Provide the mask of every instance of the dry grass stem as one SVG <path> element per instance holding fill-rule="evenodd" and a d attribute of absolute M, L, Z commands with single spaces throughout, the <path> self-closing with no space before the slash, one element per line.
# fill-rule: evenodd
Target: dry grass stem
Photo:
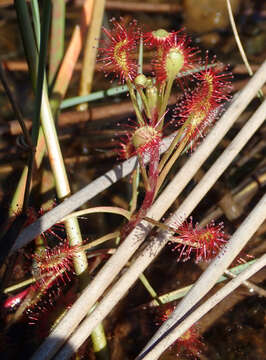
<path fill-rule="evenodd" d="M 148 351 L 146 355 L 141 355 L 136 358 L 136 360 L 153 360 L 158 359 L 161 354 L 179 337 L 183 335 L 191 326 L 207 313 L 227 296 L 229 295 L 247 279 L 249 278 L 261 269 L 266 265 L 266 254 L 263 254 L 257 261 L 228 283 L 224 287 L 218 291 L 198 308 L 190 315 L 181 324 L 176 327 L 175 328 L 175 324 L 164 337 L 160 338 L 159 342 L 150 350 Z M 245 236 L 245 228 L 240 227 L 241 232 L 235 233 L 234 238 L 241 236 Z"/>
<path fill-rule="evenodd" d="M 84 34 L 86 32 L 87 28 L 90 23 L 91 19 L 93 0 L 86 0 L 83 5 L 82 10 L 82 17 L 81 26 L 77 25 L 74 29 L 72 36 L 63 60 L 57 76 L 57 80 L 53 89 L 54 94 L 60 95 L 62 99 L 65 95 L 76 65 L 81 51 L 82 50 Z"/>
<path fill-rule="evenodd" d="M 250 290 L 250 292 L 256 292 L 259 296 L 264 297 L 266 297 L 266 290 L 249 281 L 244 281 L 242 284 Z M 232 271 L 226 270 L 225 273 L 229 278 L 233 279 L 237 276 L 231 272 Z"/>
<path fill-rule="evenodd" d="M 234 19 L 234 18 L 231 6 L 230 0 L 226 0 L 228 11 L 229 18 L 236 42 L 240 53 L 244 63 L 247 69 L 250 76 L 254 75 L 253 74 L 253 72 L 251 68 L 247 58 L 244 50 L 240 39 L 238 33 Z"/>
<path fill-rule="evenodd" d="M 84 55 L 81 78 L 79 96 L 90 94 L 91 90 L 93 79 L 95 64 L 98 46 L 100 35 L 101 28 L 105 5 L 105 0 L 99 0 L 95 1 L 91 0 L 91 3 L 93 3 L 93 12 L 90 26 L 85 44 L 85 48 Z M 85 103 L 78 106 L 79 110 L 86 110 L 89 104 Z"/>

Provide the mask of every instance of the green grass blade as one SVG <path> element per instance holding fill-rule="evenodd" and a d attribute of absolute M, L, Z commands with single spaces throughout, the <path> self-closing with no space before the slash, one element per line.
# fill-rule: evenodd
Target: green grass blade
<path fill-rule="evenodd" d="M 52 19 L 51 32 L 50 43 L 49 66 L 49 75 L 48 80 L 49 86 L 52 86 L 55 80 L 55 78 L 64 55 L 64 47 L 65 25 L 65 0 L 53 0 Z"/>
<path fill-rule="evenodd" d="M 50 26 L 51 14 L 51 0 L 46 0 L 44 4 L 43 12 L 43 16 L 41 28 L 40 56 L 39 57 L 38 69 L 37 82 L 35 98 L 35 104 L 33 120 L 32 131 L 32 142 L 36 147 L 39 130 L 40 124 L 40 112 L 42 97 L 43 89 L 43 85 L 45 74 L 46 52 L 47 54 L 48 39 Z"/>
<path fill-rule="evenodd" d="M 128 89 L 126 85 L 122 85 L 114 88 L 111 88 L 107 90 L 98 91 L 84 96 L 80 96 L 71 98 L 64 100 L 61 104 L 60 109 L 64 109 L 81 104 L 85 102 L 90 102 L 103 99 L 107 97 L 114 96 L 120 94 L 125 93 L 129 90 Z"/>
<path fill-rule="evenodd" d="M 36 39 L 37 49 L 40 49 L 41 33 L 40 17 L 38 1 L 36 0 L 31 0 L 30 5 L 31 5 L 31 9 L 33 21 L 34 30 Z"/>
<path fill-rule="evenodd" d="M 16 11 L 18 18 L 19 27 L 24 47 L 25 53 L 29 67 L 29 69 L 33 86 L 35 89 L 36 81 L 36 75 L 37 71 L 38 57 L 35 40 L 27 5 L 25 0 L 15 0 L 14 3 Z"/>

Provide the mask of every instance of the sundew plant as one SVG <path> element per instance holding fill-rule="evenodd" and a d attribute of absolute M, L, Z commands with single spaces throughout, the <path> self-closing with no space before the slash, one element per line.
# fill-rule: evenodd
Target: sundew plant
<path fill-rule="evenodd" d="M 114 76 L 127 85 L 136 116 L 135 123 L 130 123 L 130 128 L 121 141 L 120 156 L 125 159 L 137 154 L 138 162 L 145 191 L 145 197 L 139 209 L 131 209 L 131 219 L 121 231 L 122 237 L 127 235 L 146 215 L 148 210 L 155 199 L 167 175 L 174 163 L 186 148 L 194 149 L 210 128 L 221 112 L 223 103 L 229 99 L 230 83 L 231 74 L 220 64 L 215 64 L 215 59 L 209 62 L 208 54 L 201 60 L 197 49 L 191 46 L 191 41 L 183 31 L 175 31 L 171 32 L 161 29 L 144 34 L 135 22 L 126 25 L 121 21 L 112 20 L 112 30 L 103 29 L 106 39 L 99 47 L 99 61 L 103 63 L 103 68 L 106 73 Z M 171 122 L 175 124 L 178 129 L 167 151 L 161 156 L 160 151 L 164 137 L 165 117 L 168 112 L 167 106 L 172 89 L 177 84 L 182 89 L 183 95 L 181 100 L 177 103 L 173 113 Z M 186 227 L 191 230 L 191 239 L 190 246 L 194 242 L 196 248 L 211 247 L 205 253 L 205 258 L 216 254 L 223 240 L 219 231 L 213 225 L 208 237 L 199 246 L 199 239 L 193 238 L 193 233 L 198 232 L 192 227 Z M 139 46 L 155 51 L 151 61 L 153 69 L 153 76 L 147 76 L 141 72 L 137 62 Z M 194 83 L 193 90 L 187 89 L 181 76 L 187 71 L 191 75 L 189 80 Z M 134 191 L 137 185 L 133 183 Z"/>
<path fill-rule="evenodd" d="M 20 253 L 32 276 L 21 283 L 6 287 L 2 306 L 7 332 L 22 321 L 38 329 L 34 344 L 34 350 L 42 343 L 31 359 L 68 359 L 76 352 L 91 334 L 93 350 L 84 348 L 81 355 L 86 357 L 90 353 L 109 360 L 107 341 L 102 321 L 136 280 L 141 281 L 158 310 L 153 324 L 164 327 L 175 312 L 175 304 L 163 305 L 177 300 L 179 296 L 160 298 L 142 272 L 166 244 L 170 247 L 175 262 L 182 266 L 183 262 L 208 263 L 223 256 L 231 238 L 225 233 L 223 223 L 211 221 L 203 227 L 190 214 L 185 212 L 172 221 L 160 220 L 175 198 L 175 193 L 163 203 L 162 198 L 171 184 L 170 179 L 180 158 L 186 163 L 204 143 L 204 139 L 224 112 L 226 103 L 230 101 L 232 75 L 228 68 L 207 52 L 201 53 L 183 29 L 144 31 L 142 26 L 135 21 L 128 22 L 124 19 L 112 19 L 108 27 L 103 27 L 97 48 L 97 64 L 111 83 L 115 82 L 124 87 L 133 106 L 134 112 L 130 119 L 119 124 L 122 134 L 116 149 L 117 163 L 113 173 L 109 172 L 92 183 L 92 187 L 104 189 L 114 183 L 114 173 L 123 173 L 124 167 L 131 166 L 131 170 L 121 176 L 129 175 L 126 179 L 130 188 L 130 198 L 126 208 L 117 206 L 98 206 L 73 212 L 93 197 L 88 197 L 81 190 L 79 200 L 75 204 L 76 194 L 72 195 L 61 151 L 54 120 L 58 113 L 70 79 L 69 73 L 74 70 L 68 54 L 77 60 L 81 47 L 79 41 L 84 41 L 84 29 L 77 28 L 76 52 L 66 52 L 66 59 L 62 55 L 56 72 L 49 71 L 49 76 L 47 81 L 45 63 L 51 13 L 51 1 L 44 2 L 42 28 L 38 27 L 38 7 L 32 2 L 33 24 L 30 19 L 25 1 L 15 1 L 15 4 L 35 97 L 32 133 L 24 129 L 24 139 L 27 143 L 28 160 L 10 208 L 10 215 L 2 235 L 6 244 L 0 262 L 6 264 L 8 278 L 7 256 L 26 245 Z M 37 171 L 46 149 L 54 178 L 57 199 L 46 212 L 33 205 L 31 198 L 33 168 Z M 91 241 L 82 238 L 78 219 L 93 213 L 115 214 L 121 216 L 121 222 L 114 231 Z M 193 321 L 173 343 L 177 355 L 197 356 L 204 348 L 204 342 L 197 330 L 197 325 Z M 152 235 L 146 243 L 146 247 L 141 243 L 152 229 Z M 168 104 L 176 95 L 176 102 L 174 106 Z M 136 359 L 147 359 L 141 353 Z M 145 64 L 150 71 L 144 74 Z M 179 193 L 193 177 L 193 173 Z M 140 256 L 137 251 L 142 244 Z M 121 275 L 122 268 L 128 269 Z M 114 282 L 119 273 L 121 278 Z M 148 58 L 142 55 L 149 52 Z"/>

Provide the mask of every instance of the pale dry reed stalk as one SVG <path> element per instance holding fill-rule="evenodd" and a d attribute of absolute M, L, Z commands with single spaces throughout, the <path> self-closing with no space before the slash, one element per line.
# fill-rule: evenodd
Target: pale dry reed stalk
<path fill-rule="evenodd" d="M 253 264 L 228 283 L 221 289 L 218 291 L 200 306 L 179 325 L 175 328 L 174 324 L 170 331 L 165 333 L 167 335 L 160 338 L 160 340 L 154 343 L 154 348 L 152 344 L 146 354 L 140 355 L 135 360 L 153 360 L 158 359 L 161 354 L 182 335 L 194 324 L 203 316 L 214 307 L 227 296 L 229 295 L 247 279 L 263 268 L 266 264 L 266 254 L 264 254 Z M 241 235 L 238 231 L 238 237 L 244 235 L 245 237 L 245 227 L 241 227 Z"/>

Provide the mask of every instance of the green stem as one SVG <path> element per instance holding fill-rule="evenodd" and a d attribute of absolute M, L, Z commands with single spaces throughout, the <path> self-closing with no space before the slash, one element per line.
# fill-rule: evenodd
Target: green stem
<path fill-rule="evenodd" d="M 138 192 L 139 180 L 140 177 L 139 164 L 136 169 L 133 171 L 132 176 L 132 197 L 130 203 L 130 214 L 132 215 L 135 211 L 137 207 Z"/>
<path fill-rule="evenodd" d="M 139 43 L 138 61 L 138 72 L 140 75 L 143 71 L 143 39 L 142 35 L 141 35 Z M 139 92 L 137 94 L 137 103 L 140 110 L 142 111 L 142 109 L 141 96 Z"/>
<path fill-rule="evenodd" d="M 47 91 L 47 86 L 45 85 L 43 90 L 43 97 L 41 109 L 41 121 L 51 166 L 55 179 L 56 191 L 59 199 L 63 199 L 70 195 L 70 188 L 65 168 L 61 151 L 53 118 L 48 98 Z M 79 227 L 78 222 L 76 218 L 72 218 L 65 221 L 66 230 L 68 235 L 71 246 L 82 245 L 82 240 Z M 74 259 L 74 264 L 75 270 L 78 275 L 82 274 L 88 266 L 86 256 L 84 252 L 82 252 Z"/>
<path fill-rule="evenodd" d="M 3 292 L 4 294 L 8 294 L 13 292 L 32 284 L 36 282 L 36 279 L 33 277 L 16 284 L 15 284 L 4 289 Z"/>
<path fill-rule="evenodd" d="M 144 106 L 144 110 L 146 115 L 148 119 L 151 119 L 151 114 L 147 99 L 146 95 L 144 93 L 143 89 L 142 89 L 138 87 L 137 86 L 137 90 L 140 97 Z"/>
<path fill-rule="evenodd" d="M 158 87 L 158 108 L 161 109 L 162 107 L 163 98 L 165 91 L 165 82 L 163 85 L 159 86 Z"/>
<path fill-rule="evenodd" d="M 50 87 L 53 84 L 64 54 L 64 46 L 65 24 L 65 0 L 53 0 L 52 18 L 51 33 L 50 43 L 49 66 L 49 74 L 48 81 Z"/>
<path fill-rule="evenodd" d="M 15 0 L 14 3 L 16 10 L 20 30 L 24 49 L 28 64 L 32 82 L 34 89 L 36 82 L 37 66 L 38 62 L 38 55 L 36 46 L 35 39 L 31 24 L 31 20 L 29 14 L 27 5 L 25 0 Z"/>
<path fill-rule="evenodd" d="M 164 117 L 164 114 L 166 110 L 169 100 L 169 99 L 171 92 L 172 86 L 175 78 L 173 77 L 172 77 L 168 79 L 165 91 L 163 97 L 162 104 L 160 108 L 159 115 L 158 119 L 160 120 L 163 115 Z M 162 130 L 164 121 L 160 121 L 159 126 L 159 130 Z"/>
<path fill-rule="evenodd" d="M 35 154 L 31 153 L 28 158 L 27 163 L 26 167 L 25 165 L 26 171 L 26 180 L 24 194 L 22 210 L 22 212 L 26 214 L 26 212 L 29 206 L 29 202 L 31 187 L 32 177 L 34 166 L 34 155 Z"/>
<path fill-rule="evenodd" d="M 186 135 L 181 141 L 178 147 L 170 159 L 161 172 L 159 176 L 155 193 L 155 197 L 158 192 L 162 184 L 170 170 L 173 165 L 179 156 L 181 154 L 187 143 L 188 138 Z"/>
<path fill-rule="evenodd" d="M 46 83 L 45 82 L 43 89 L 41 111 L 41 122 L 44 134 L 52 171 L 54 176 L 57 194 L 60 199 L 63 199 L 70 195 L 70 188 L 68 180 L 58 139 L 54 121 L 48 97 L 48 92 Z M 74 270 L 81 280 L 79 284 L 81 290 L 87 285 L 88 279 L 88 263 L 85 251 L 81 250 L 73 257 Z M 68 238 L 71 246 L 81 246 L 83 242 L 77 218 L 72 218 L 65 221 L 65 226 Z M 106 341 L 104 336 L 101 336 L 100 344 Z M 56 106 L 53 110 L 56 112 L 56 107 L 60 105 L 57 101 Z"/>
<path fill-rule="evenodd" d="M 53 118 L 48 98 L 46 85 L 43 89 L 41 85 L 40 98 L 39 104 L 41 104 L 41 120 L 52 169 L 55 177 L 57 193 L 59 198 L 64 198 L 70 194 L 70 189 L 56 132 Z M 37 75 L 38 54 L 32 29 L 29 14 L 25 0 L 15 0 L 15 4 L 19 20 L 24 47 L 30 70 L 33 87 L 34 89 L 35 87 Z M 82 238 L 81 236 L 78 222 L 76 218 L 73 218 L 65 221 L 66 230 L 71 246 L 82 245 Z M 86 255 L 84 251 L 80 251 L 73 259 L 75 270 L 78 276 L 82 274 L 81 289 L 87 284 L 87 271 L 88 264 Z M 45 22 L 42 36 L 46 37 L 47 33 L 46 28 L 49 28 L 47 22 Z M 97 346 L 100 346 L 106 340 L 103 333 Z M 44 10 L 50 7 L 50 0 L 44 3 Z M 44 66 L 39 65 L 43 72 L 43 75 L 39 73 L 39 78 L 44 78 Z M 39 24 L 35 22 L 35 29 L 37 34 L 38 34 Z M 24 174 L 28 174 L 28 178 L 27 182 L 29 185 L 29 172 L 25 169 Z M 39 16 L 34 12 L 34 18 L 39 20 Z M 33 135 L 37 142 L 37 130 Z M 36 2 L 32 2 L 36 9 L 38 8 Z M 40 57 L 40 63 L 44 58 L 45 57 Z M 38 35 L 36 36 L 38 44 Z M 37 117 L 37 110 L 36 112 L 36 119 Z"/>
<path fill-rule="evenodd" d="M 28 130 L 25 124 L 23 117 L 11 91 L 9 86 L 1 63 L 0 64 L 0 78 L 4 88 L 7 96 L 12 107 L 14 114 L 20 125 L 26 142 L 28 147 L 30 148 L 32 147 L 32 143 L 30 135 Z"/>
<path fill-rule="evenodd" d="M 105 336 L 104 329 L 102 323 L 100 323 L 94 330 L 91 334 L 91 336 L 93 347 L 94 352 L 98 360 L 99 359 L 100 360 L 109 359 L 107 344 L 107 341 Z"/>
<path fill-rule="evenodd" d="M 109 240 L 116 238 L 120 235 L 120 233 L 119 231 L 115 231 L 117 232 L 110 233 L 103 236 L 87 244 L 83 245 L 82 245 L 81 249 L 85 251 L 97 246 Z"/>
<path fill-rule="evenodd" d="M 173 152 L 179 141 L 183 133 L 189 122 L 189 120 L 187 120 L 182 127 L 178 132 L 177 134 L 171 143 L 170 147 L 168 149 L 164 154 L 160 162 L 159 167 L 159 172 L 161 172 L 164 166 Z"/>
<path fill-rule="evenodd" d="M 162 304 L 165 304 L 179 299 L 185 296 L 192 287 L 194 285 L 192 284 L 182 288 L 160 296 L 158 298 Z M 257 260 L 253 260 L 251 261 L 237 266 L 230 269 L 230 273 L 231 272 L 236 275 L 240 273 L 245 269 L 254 263 Z M 228 277 L 223 275 L 218 279 L 217 283 L 224 282 L 222 281 L 228 280 Z M 156 300 L 152 300 L 149 304 L 149 306 L 153 307 L 154 306 L 158 306 L 157 302 Z"/>
<path fill-rule="evenodd" d="M 36 43 L 37 49 L 40 49 L 41 35 L 41 34 L 40 15 L 39 10 L 38 0 L 31 0 L 30 2 L 32 15 L 34 31 L 36 40 Z"/>
<path fill-rule="evenodd" d="M 44 5 L 43 14 L 43 20 L 41 28 L 40 57 L 39 55 L 38 67 L 37 82 L 35 96 L 35 104 L 33 117 L 32 132 L 32 143 L 34 147 L 36 147 L 40 126 L 40 112 L 42 97 L 45 68 L 45 62 L 47 49 L 49 29 L 50 27 L 51 1 L 47 0 Z M 27 210 L 29 201 L 31 184 L 32 175 L 34 166 L 34 155 L 33 153 L 29 155 L 28 164 L 27 178 L 26 182 L 23 205 L 23 211 Z M 37 5 L 35 3 L 35 9 Z"/>
<path fill-rule="evenodd" d="M 143 126 L 145 125 L 145 122 L 143 118 L 137 102 L 137 99 L 135 93 L 134 88 L 132 84 L 129 80 L 127 80 L 127 84 L 129 92 L 134 109 L 137 117 L 137 119 L 140 125 Z"/>
<path fill-rule="evenodd" d="M 139 277 L 139 278 L 143 285 L 146 289 L 153 299 L 154 303 L 158 306 L 162 304 L 161 301 L 159 301 L 158 295 L 151 285 L 148 280 L 145 276 L 144 274 L 140 274 Z"/>
<path fill-rule="evenodd" d="M 41 27 L 41 33 L 40 52 L 38 64 L 37 83 L 36 87 L 35 100 L 35 105 L 33 118 L 32 135 L 32 141 L 34 146 L 36 146 L 40 125 L 40 112 L 42 99 L 44 78 L 45 72 L 46 55 L 47 51 L 48 39 L 50 26 L 51 10 L 51 0 L 46 0 L 44 4 L 43 15 L 43 19 Z"/>
<path fill-rule="evenodd" d="M 128 88 L 126 85 L 122 85 L 117 87 L 111 88 L 107 90 L 103 90 L 91 93 L 91 94 L 80 96 L 75 97 L 63 100 L 60 106 L 61 110 L 81 104 L 85 102 L 90 102 L 106 98 L 110 96 L 115 96 L 124 93 L 128 92 Z"/>
<path fill-rule="evenodd" d="M 22 210 L 23 206 L 23 199 L 24 197 L 27 178 L 28 169 L 28 165 L 26 165 L 23 170 L 18 183 L 14 194 L 9 208 L 9 217 L 11 217 L 19 211 Z M 38 140 L 36 149 L 35 154 L 35 159 L 34 159 L 36 166 L 37 170 L 40 166 L 46 150 L 44 137 L 43 134 L 42 128 L 40 128 Z"/>
<path fill-rule="evenodd" d="M 77 211 L 68 215 L 61 220 L 63 221 L 67 220 L 70 218 L 77 217 L 90 214 L 97 213 L 110 213 L 120 215 L 126 217 L 129 221 L 130 217 L 130 212 L 124 209 L 119 207 L 105 206 L 98 206 L 100 207 L 95 207 Z"/>

